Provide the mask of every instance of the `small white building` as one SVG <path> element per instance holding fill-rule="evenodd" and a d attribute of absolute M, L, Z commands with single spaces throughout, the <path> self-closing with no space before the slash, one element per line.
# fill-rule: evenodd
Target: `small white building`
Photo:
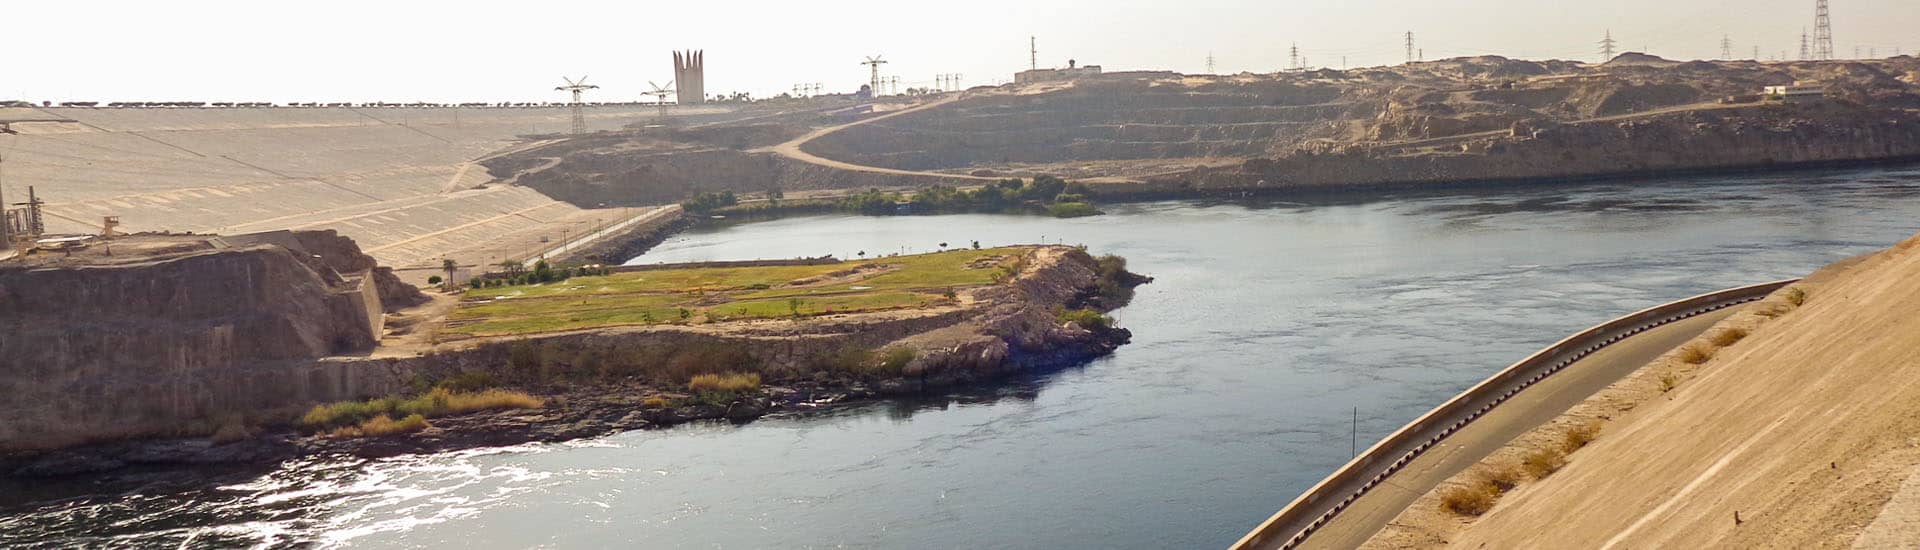
<path fill-rule="evenodd" d="M 1792 102 L 1803 101 L 1815 101 L 1825 98 L 1828 89 L 1822 85 L 1797 82 L 1793 85 L 1781 86 L 1767 86 L 1763 88 L 1762 94 L 1770 98 Z"/>

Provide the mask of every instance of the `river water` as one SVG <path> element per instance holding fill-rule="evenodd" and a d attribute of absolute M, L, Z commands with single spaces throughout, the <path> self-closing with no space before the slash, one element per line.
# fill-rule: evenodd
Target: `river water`
<path fill-rule="evenodd" d="M 356 547 L 937 548 L 1219 548 L 1229 543 L 1351 456 L 1355 409 L 1360 448 L 1491 373 L 1572 332 L 1638 308 L 1721 288 L 1800 275 L 1829 262 L 1889 245 L 1920 229 L 1920 167 L 1656 180 L 1303 202 L 1165 202 L 1108 206 L 1109 215 L 1069 220 L 1025 216 L 811 217 L 703 228 L 673 238 L 635 262 L 878 254 L 958 246 L 1062 241 L 1128 257 L 1132 270 L 1157 278 L 1114 316 L 1136 336 L 1114 355 L 1079 367 L 921 399 L 887 401 L 737 425 L 699 424 L 580 441 L 366 461 L 323 457 L 194 485 L 157 484 L 144 490 L 36 503 L 0 511 L 0 546 L 202 546 L 307 544 Z"/>

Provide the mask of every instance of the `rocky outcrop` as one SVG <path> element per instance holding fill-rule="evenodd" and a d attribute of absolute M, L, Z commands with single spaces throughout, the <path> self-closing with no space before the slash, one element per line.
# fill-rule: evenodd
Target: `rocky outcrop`
<path fill-rule="evenodd" d="M 279 245 L 259 244 L 232 248 L 205 250 L 129 263 L 59 267 L 0 267 L 0 396 L 0 451 L 57 447 L 97 439 L 182 431 L 187 424 L 229 412 L 254 410 L 299 395 L 327 396 L 326 392 L 308 393 L 284 380 L 307 380 L 306 371 L 289 367 L 315 358 L 371 350 L 377 341 L 383 312 L 368 273 L 342 276 L 330 269 L 318 270 L 292 251 Z"/>

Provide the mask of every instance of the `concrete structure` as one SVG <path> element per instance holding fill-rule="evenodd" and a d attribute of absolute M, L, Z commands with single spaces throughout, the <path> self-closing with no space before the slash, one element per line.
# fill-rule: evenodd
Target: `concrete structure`
<path fill-rule="evenodd" d="M 689 50 L 684 52 L 677 51 L 673 52 L 675 81 L 677 85 L 677 101 L 681 106 L 705 103 L 704 84 L 704 50 Z"/>
<path fill-rule="evenodd" d="M 1022 84 L 1040 82 L 1070 80 L 1098 76 L 1103 72 L 1100 65 L 1077 66 L 1077 61 L 1069 60 L 1069 67 L 1065 69 L 1034 69 L 1019 72 L 1015 74 L 1015 84 Z"/>

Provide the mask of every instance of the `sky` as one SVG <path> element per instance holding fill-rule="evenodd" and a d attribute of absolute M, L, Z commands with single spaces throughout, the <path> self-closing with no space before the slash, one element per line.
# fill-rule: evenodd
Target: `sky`
<path fill-rule="evenodd" d="M 0 99 L 68 101 L 564 101 L 561 75 L 588 76 L 588 101 L 641 101 L 650 81 L 665 85 L 672 77 L 671 50 L 705 49 L 707 93 L 747 92 L 761 98 L 787 92 L 797 83 L 821 83 L 828 92 L 851 91 L 867 81 L 866 56 L 883 56 L 882 75 L 900 77 L 900 88 L 934 85 L 935 75 L 958 73 L 967 86 L 1003 83 L 1028 66 L 1029 37 L 1036 37 L 1039 67 L 1065 66 L 1069 58 L 1113 70 L 1150 69 L 1202 73 L 1211 54 L 1218 72 L 1269 72 L 1290 66 L 1289 49 L 1296 44 L 1310 65 L 1335 68 L 1396 64 L 1405 60 L 1404 35 L 1411 30 L 1426 59 L 1483 54 L 1597 61 L 1599 40 L 1610 30 L 1622 51 L 1643 51 L 1674 59 L 1717 59 L 1723 36 L 1732 41 L 1737 58 L 1797 56 L 1801 31 L 1812 27 L 1814 0 L 1619 0 L 1592 2 L 1525 0 L 1013 0 L 858 2 L 736 0 L 732 2 L 323 0 L 0 1 L 0 41 L 9 49 L 0 63 Z M 1913 54 L 1920 49 L 1920 3 L 1913 0 L 1831 0 L 1837 56 Z"/>

